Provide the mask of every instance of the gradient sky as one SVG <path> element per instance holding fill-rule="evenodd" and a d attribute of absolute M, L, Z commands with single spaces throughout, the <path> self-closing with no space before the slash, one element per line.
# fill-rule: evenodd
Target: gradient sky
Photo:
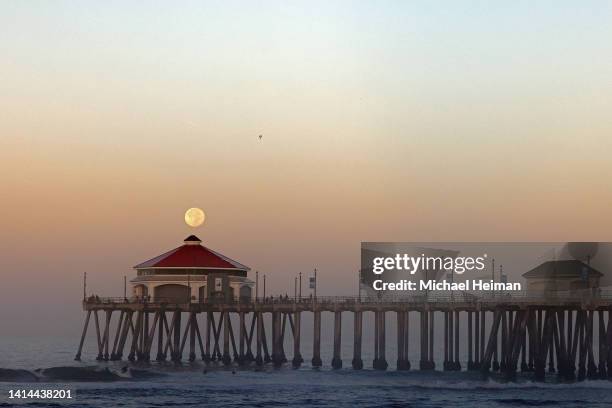
<path fill-rule="evenodd" d="M 63 333 L 78 336 L 81 320 L 81 272 L 88 271 L 91 290 L 101 295 L 121 295 L 123 274 L 131 274 L 131 266 L 180 244 L 191 231 L 183 222 L 183 212 L 192 205 L 204 208 L 209 219 L 196 233 L 207 245 L 267 274 L 270 291 L 291 293 L 294 274 L 320 268 L 320 294 L 351 294 L 355 291 L 361 241 L 512 240 L 611 240 L 612 164 L 612 3 L 606 1 L 396 2 L 175 2 L 37 2 L 3 1 L 0 5 L 0 323 L 16 334 Z"/>

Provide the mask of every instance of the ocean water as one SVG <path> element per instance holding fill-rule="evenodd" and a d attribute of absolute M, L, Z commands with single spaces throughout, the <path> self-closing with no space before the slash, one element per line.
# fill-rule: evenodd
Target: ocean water
<path fill-rule="evenodd" d="M 368 343 L 364 343 L 364 362 L 367 368 L 357 372 L 350 368 L 351 347 L 343 341 L 344 369 L 331 370 L 330 341 L 324 341 L 322 345 L 324 367 L 317 369 L 310 368 L 310 345 L 303 346 L 304 365 L 296 370 L 289 365 L 276 369 L 269 367 L 257 371 L 255 367 L 241 368 L 227 368 L 220 365 L 205 366 L 202 362 L 186 363 L 178 367 L 170 363 L 131 366 L 161 376 L 150 378 L 127 378 L 111 382 L 0 382 L 0 407 L 26 406 L 39 407 L 193 407 L 207 406 L 228 407 L 265 407 L 288 406 L 327 407 L 479 407 L 612 407 L 612 381 L 598 380 L 567 384 L 558 383 L 552 374 L 545 383 L 532 382 L 529 374 L 519 375 L 516 382 L 507 382 L 500 378 L 485 379 L 477 372 L 422 372 L 415 370 L 400 372 L 394 370 L 395 362 L 391 346 L 388 358 L 389 371 L 376 371 L 371 369 L 371 355 Z M 98 363 L 94 360 L 95 354 L 90 345 L 81 363 L 73 361 L 76 338 L 11 338 L 3 337 L 0 342 L 0 368 L 22 368 L 30 370 L 61 366 L 85 366 L 107 367 L 119 374 L 127 362 Z M 69 389 L 74 394 L 71 400 L 8 399 L 9 390 L 27 390 L 32 389 Z M 287 344 L 285 350 L 291 359 L 291 348 Z M 416 362 L 416 356 L 412 356 L 412 364 Z"/>
<path fill-rule="evenodd" d="M 316 370 L 305 368 L 298 370 L 284 369 L 260 371 L 240 370 L 233 374 L 231 370 L 213 370 L 204 375 L 199 369 L 191 368 L 178 371 L 168 369 L 167 376 L 156 380 L 103 383 L 94 382 L 63 384 L 57 383 L 45 384 L 41 383 L 29 384 L 0 383 L 0 390 L 6 397 L 8 389 L 23 388 L 68 388 L 74 391 L 74 399 L 67 401 L 33 401 L 1 400 L 0 406 L 13 406 L 17 405 L 44 407 L 64 406 L 75 407 L 170 407 L 174 406 L 271 407 L 277 406 L 352 407 L 510 407 L 533 406 L 568 407 L 610 407 L 612 387 L 608 381 L 589 381 L 577 384 L 536 384 L 528 381 L 515 383 L 501 383 L 493 381 L 482 381 L 466 373 L 445 374 L 441 373 L 353 371 L 349 369 L 334 371 L 326 369 Z"/>

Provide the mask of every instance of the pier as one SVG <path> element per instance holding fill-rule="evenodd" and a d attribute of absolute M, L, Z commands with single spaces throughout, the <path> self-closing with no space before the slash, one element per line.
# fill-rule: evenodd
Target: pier
<path fill-rule="evenodd" d="M 304 361 L 300 340 L 302 333 L 302 314 L 313 313 L 311 366 L 321 368 L 321 317 L 323 313 L 333 313 L 333 358 L 330 365 L 335 369 L 341 368 L 343 359 L 351 359 L 353 369 L 362 369 L 363 317 L 366 312 L 374 313 L 374 369 L 385 370 L 390 365 L 385 353 L 389 341 L 397 341 L 397 370 L 429 370 L 498 372 L 512 380 L 518 371 L 531 372 L 536 380 L 544 380 L 546 372 L 555 373 L 565 381 L 612 377 L 612 294 L 604 291 L 569 293 L 536 293 L 516 294 L 490 293 L 480 296 L 467 293 L 436 295 L 429 294 L 400 298 L 324 297 L 283 297 L 180 302 L 170 299 L 157 298 L 152 301 L 141 298 L 107 298 L 91 297 L 84 299 L 85 321 L 76 357 L 80 361 L 88 329 L 93 325 L 96 335 L 98 360 L 161 361 L 169 360 L 174 362 L 202 360 L 206 363 L 219 362 L 225 365 L 270 364 L 277 366 L 289 364 L 298 368 Z M 354 327 L 352 356 L 341 356 L 342 321 L 353 318 Z M 390 339 L 386 334 L 386 317 L 390 314 L 397 318 L 397 339 Z M 442 367 L 436 367 L 435 346 L 443 341 L 444 358 Z M 409 361 L 409 351 L 415 346 L 419 352 L 419 361 Z M 285 339 L 289 335 L 294 345 L 289 357 L 285 348 Z M 418 331 L 419 343 L 409 343 L 409 334 Z M 460 360 L 461 352 L 469 358 L 464 367 Z M 436 326 L 435 321 L 443 322 L 443 332 Z"/>

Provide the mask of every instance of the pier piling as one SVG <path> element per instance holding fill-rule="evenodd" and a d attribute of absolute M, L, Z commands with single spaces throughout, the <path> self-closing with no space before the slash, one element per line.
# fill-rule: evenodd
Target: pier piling
<path fill-rule="evenodd" d="M 535 380 L 543 381 L 552 373 L 564 381 L 612 377 L 612 301 L 595 299 L 571 303 L 565 300 L 543 302 L 514 300 L 489 302 L 406 303 L 349 299 L 303 302 L 296 299 L 271 302 L 174 304 L 166 302 L 95 301 L 83 302 L 86 313 L 75 359 L 81 360 L 92 315 L 95 332 L 96 360 L 123 360 L 126 348 L 128 361 L 149 362 L 153 351 L 156 361 L 164 361 L 169 356 L 171 361 L 180 364 L 185 351 L 188 362 L 195 362 L 198 351 L 206 364 L 219 361 L 228 366 L 233 364 L 246 365 L 253 362 L 258 366 L 271 362 L 278 367 L 288 361 L 285 352 L 285 338 L 288 328 L 293 342 L 292 367 L 300 367 L 304 361 L 301 348 L 301 325 L 303 312 L 313 312 L 313 330 L 312 367 L 321 367 L 321 335 L 322 313 L 333 313 L 333 356 L 330 367 L 337 369 L 342 368 L 342 313 L 353 313 L 354 323 L 352 368 L 362 370 L 363 312 L 374 312 L 374 352 L 373 369 L 387 370 L 386 329 L 386 312 L 394 312 L 397 320 L 397 370 L 409 370 L 410 312 L 418 312 L 421 326 L 415 328 L 420 339 L 419 352 L 419 367 L 422 371 L 435 369 L 435 315 L 443 317 L 443 370 L 461 370 L 461 351 L 467 352 L 467 370 L 479 370 L 485 374 L 498 371 L 511 380 L 519 372 L 532 373 Z M 460 323 L 463 318 L 466 323 L 466 341 L 461 343 Z M 200 332 L 199 315 L 204 319 L 205 334 Z M 267 315 L 272 319 L 266 325 Z"/>
<path fill-rule="evenodd" d="M 352 365 L 353 369 L 359 370 L 363 368 L 362 353 L 362 327 L 363 319 L 361 310 L 354 313 L 354 339 L 353 354 Z"/>
<path fill-rule="evenodd" d="M 334 314 L 334 338 L 333 353 L 332 366 L 334 369 L 338 369 L 342 368 L 341 349 L 341 324 L 342 312 L 337 310 Z"/>
<path fill-rule="evenodd" d="M 321 312 L 315 309 L 314 314 L 314 324 L 313 337 L 314 335 L 313 344 L 313 355 L 311 363 L 313 367 L 322 367 L 322 362 L 320 352 L 321 340 L 320 342 L 321 330 Z"/>

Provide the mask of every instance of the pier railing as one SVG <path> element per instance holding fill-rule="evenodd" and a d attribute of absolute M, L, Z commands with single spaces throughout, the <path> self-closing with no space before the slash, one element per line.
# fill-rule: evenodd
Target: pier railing
<path fill-rule="evenodd" d="M 230 299 L 223 298 L 189 299 L 157 297 L 107 297 L 91 296 L 83 300 L 85 304 L 93 304 L 254 304 L 263 305 L 274 304 L 278 305 L 309 304 L 325 305 L 334 304 L 405 304 L 468 303 L 479 304 L 516 303 L 559 302 L 566 303 L 573 302 L 612 301 L 612 290 L 608 289 L 604 290 L 593 290 L 563 291 L 556 292 L 552 291 L 533 292 L 529 291 L 516 293 L 500 292 L 474 293 L 469 292 L 433 293 L 422 293 L 407 295 L 359 296 L 304 296 L 300 297 L 280 296 L 274 296 L 254 298 L 242 298 L 238 297 Z"/>

